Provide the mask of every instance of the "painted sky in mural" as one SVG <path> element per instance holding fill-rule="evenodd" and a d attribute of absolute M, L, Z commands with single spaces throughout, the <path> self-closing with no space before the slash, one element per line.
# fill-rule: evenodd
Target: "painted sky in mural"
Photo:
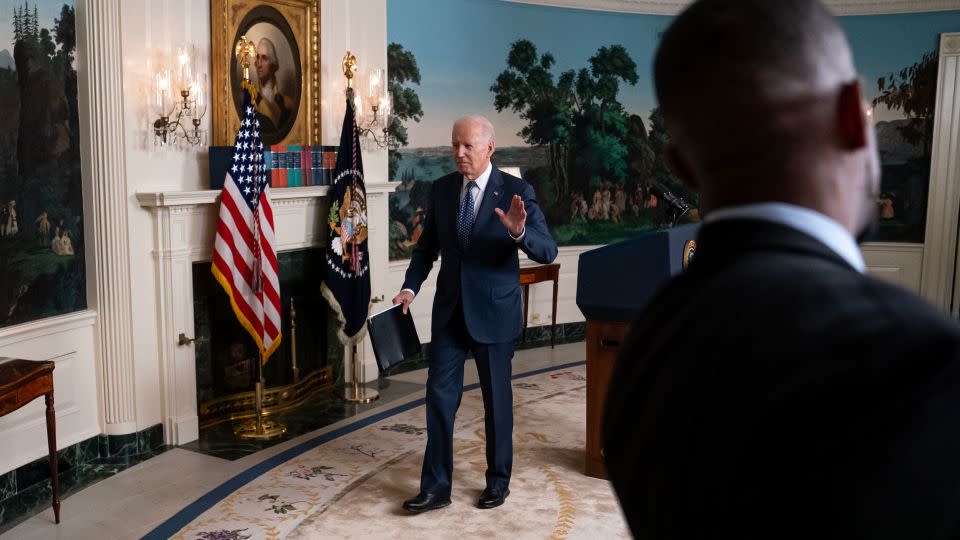
<path fill-rule="evenodd" d="M 496 113 L 490 86 L 505 67 L 505 60 L 511 43 L 523 38 L 532 41 L 540 52 L 550 51 L 557 60 L 553 73 L 582 68 L 601 45 L 621 44 L 628 50 L 636 63 L 640 79 L 635 87 L 621 88 L 621 101 L 627 109 L 646 117 L 655 105 L 651 77 L 653 54 L 660 34 L 667 28 L 672 16 L 628 15 L 595 11 L 555 8 L 489 0 L 389 0 L 388 5 L 388 40 L 401 44 L 416 55 L 423 82 L 417 89 L 425 110 L 422 123 L 408 123 L 411 147 L 448 145 L 453 121 L 467 113 L 477 113 L 490 117 L 498 129 L 497 138 L 498 147 L 525 145 L 517 133 L 524 123 L 511 112 Z"/>
<path fill-rule="evenodd" d="M 499 146 L 524 145 L 516 134 L 524 123 L 511 112 L 495 112 L 489 87 L 502 70 L 509 45 L 519 39 L 529 39 L 542 51 L 551 51 L 557 59 L 554 73 L 582 67 L 600 45 L 622 44 L 631 53 L 641 77 L 636 86 L 621 88 L 621 100 L 627 109 L 646 118 L 655 104 L 651 72 L 653 55 L 661 34 L 672 20 L 672 16 L 613 13 L 586 10 L 546 7 L 491 0 L 389 0 L 388 5 L 388 40 L 401 44 L 416 55 L 423 81 L 417 89 L 424 107 L 424 121 L 408 125 L 412 147 L 445 145 L 449 143 L 449 130 L 453 121 L 467 112 L 476 112 L 496 119 Z M 877 96 L 876 81 L 878 77 L 916 62 L 922 54 L 938 47 L 938 33 L 960 31 L 960 11 L 907 14 L 839 17 L 848 36 L 857 66 L 865 82 L 866 98 Z M 903 114 L 878 107 L 878 121 L 903 118 Z"/>
<path fill-rule="evenodd" d="M 13 22 L 14 16 L 14 8 L 24 6 L 23 0 L 17 1 L 6 1 L 0 1 L 0 68 L 13 67 L 14 26 Z M 63 5 L 73 5 L 73 2 L 65 2 L 61 0 L 39 0 L 27 2 L 32 14 L 33 7 L 37 9 L 38 22 L 40 27 L 50 29 L 55 27 L 55 20 L 59 17 Z M 6 54 L 2 54 L 2 50 L 6 50 Z"/>

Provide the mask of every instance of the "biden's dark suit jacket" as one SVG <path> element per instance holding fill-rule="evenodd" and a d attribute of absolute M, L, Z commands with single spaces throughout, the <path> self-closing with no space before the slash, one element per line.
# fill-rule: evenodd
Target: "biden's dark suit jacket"
<path fill-rule="evenodd" d="M 635 323 L 620 352 L 607 397 L 603 430 L 604 451 L 609 475 L 636 538 L 957 538 L 960 530 L 960 331 L 957 324 L 909 292 L 860 273 L 814 238 L 784 226 L 757 220 L 729 220 L 707 224 L 701 229 L 696 255 L 687 272 L 667 283 Z"/>
<path fill-rule="evenodd" d="M 522 325 L 518 248 L 538 263 L 551 263 L 557 255 L 557 248 L 535 199 L 533 188 L 526 182 L 493 167 L 473 227 L 470 243 L 465 251 L 459 244 L 457 234 L 457 221 L 463 175 L 455 172 L 433 182 L 423 231 L 412 255 L 403 286 L 417 293 L 439 255 L 441 260 L 432 314 L 432 330 L 442 328 L 450 319 L 461 297 L 465 322 L 472 338 L 481 343 L 498 343 L 511 342 L 519 335 Z M 524 201 L 527 218 L 523 240 L 518 244 L 512 239 L 494 211 L 497 206 L 507 213 L 514 195 L 520 195 Z"/>

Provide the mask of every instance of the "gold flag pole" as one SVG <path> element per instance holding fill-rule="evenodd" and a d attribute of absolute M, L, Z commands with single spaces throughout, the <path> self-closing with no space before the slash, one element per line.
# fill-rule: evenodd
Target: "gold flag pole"
<path fill-rule="evenodd" d="M 265 379 L 263 374 L 264 352 L 261 347 L 258 357 L 258 363 L 257 380 L 255 386 L 255 419 L 244 422 L 238 425 L 233 432 L 241 439 L 266 440 L 276 438 L 284 434 L 286 430 L 285 425 L 271 420 L 265 420 L 263 416 L 264 394 Z M 235 48 L 235 54 L 243 69 L 243 79 L 241 86 L 245 88 L 250 92 L 252 101 L 256 100 L 256 88 L 251 83 L 249 77 L 251 59 L 256 56 L 256 48 L 252 41 L 248 40 L 245 36 L 241 36 Z"/>
<path fill-rule="evenodd" d="M 297 363 L 296 334 L 296 313 L 294 305 L 294 300 L 291 296 L 290 301 L 290 309 L 291 355 L 291 365 L 294 381 L 295 383 L 299 381 L 299 371 Z"/>
<path fill-rule="evenodd" d="M 345 388 L 344 397 L 345 401 L 356 403 L 369 403 L 379 398 L 379 392 L 375 389 L 368 388 L 365 383 L 360 382 L 362 378 L 361 367 L 358 357 L 358 347 L 354 343 L 351 348 L 351 361 L 353 370 L 352 383 L 349 387 Z"/>
<path fill-rule="evenodd" d="M 260 437 L 264 434 L 263 415 L 263 388 L 264 384 L 263 369 L 263 363 L 262 352 L 261 352 L 258 364 L 258 374 L 257 381 L 255 385 L 255 407 L 256 413 L 255 422 L 256 436 Z"/>
<path fill-rule="evenodd" d="M 258 366 L 258 374 L 257 381 L 255 385 L 255 418 L 241 423 L 235 428 L 234 432 L 240 439 L 257 440 L 267 440 L 279 437 L 286 432 L 286 425 L 272 420 L 265 419 L 263 413 L 264 392 L 265 382 L 263 374 L 263 351 L 260 351 Z"/>

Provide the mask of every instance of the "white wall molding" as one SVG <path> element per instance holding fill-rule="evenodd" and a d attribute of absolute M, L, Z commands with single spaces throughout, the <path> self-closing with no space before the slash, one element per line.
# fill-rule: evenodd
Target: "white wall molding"
<path fill-rule="evenodd" d="M 689 0 L 502 0 L 507 2 L 534 4 L 557 7 L 614 12 L 665 15 L 675 15 L 692 2 Z M 863 15 L 960 10 L 960 1 L 956 0 L 827 0 L 823 2 L 837 15 Z"/>
<path fill-rule="evenodd" d="M 130 258 L 128 235 L 129 227 L 124 147 L 121 28 L 119 0 L 87 0 L 84 4 L 86 18 L 82 44 L 88 70 L 86 82 L 86 109 L 89 113 L 84 124 L 87 146 L 84 157 L 87 162 L 84 171 L 89 179 L 85 184 L 92 204 L 86 214 L 88 226 L 92 233 L 86 244 L 89 257 L 93 259 L 93 303 L 99 315 L 97 345 L 102 398 L 101 407 L 105 433 L 110 434 L 125 434 L 136 432 L 135 386 L 132 329 Z"/>
<path fill-rule="evenodd" d="M 873 276 L 898 285 L 918 294 L 921 288 L 922 267 L 924 248 L 924 244 L 912 243 L 873 242 L 862 245 L 861 249 L 867 268 L 867 272 Z"/>
<path fill-rule="evenodd" d="M 96 321 L 96 312 L 91 310 L 84 310 L 64 315 L 51 317 L 28 323 L 10 327 L 0 330 L 0 350 L 22 342 L 52 337 L 64 332 L 85 328 L 90 328 L 94 326 Z"/>

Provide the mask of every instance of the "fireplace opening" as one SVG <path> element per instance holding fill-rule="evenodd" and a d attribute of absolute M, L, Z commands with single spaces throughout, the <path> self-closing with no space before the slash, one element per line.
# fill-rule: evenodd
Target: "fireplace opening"
<path fill-rule="evenodd" d="M 320 292 L 321 279 L 324 274 L 322 247 L 278 253 L 281 302 L 282 334 L 280 345 L 263 367 L 265 386 L 263 408 L 265 417 L 295 410 L 310 398 L 333 389 L 335 368 L 342 372 L 343 353 L 334 333 L 332 312 Z M 240 421 L 255 417 L 255 385 L 257 374 L 258 347 L 236 318 L 227 295 L 211 273 L 209 262 L 194 264 L 192 269 L 194 298 L 195 342 L 198 408 L 201 434 L 206 429 L 228 422 Z"/>

